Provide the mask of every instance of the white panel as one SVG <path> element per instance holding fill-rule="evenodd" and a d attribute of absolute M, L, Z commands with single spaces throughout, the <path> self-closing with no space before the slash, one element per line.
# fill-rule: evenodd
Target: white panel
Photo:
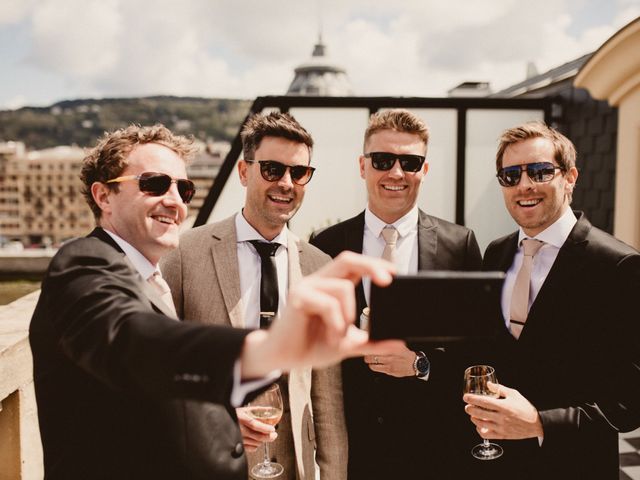
<path fill-rule="evenodd" d="M 369 110 L 365 108 L 291 108 L 290 112 L 304 128 L 310 132 L 314 140 L 314 149 L 311 164 L 317 168 L 311 181 L 306 188 L 305 198 L 302 206 L 294 218 L 290 221 L 289 228 L 305 240 L 314 230 L 333 224 L 351 217 L 363 210 L 366 204 L 366 189 L 364 181 L 360 178 L 358 159 L 362 151 L 363 136 L 368 122 Z"/>
<path fill-rule="evenodd" d="M 427 158 L 429 165 L 429 170 L 424 180 L 418 199 L 418 205 L 425 212 L 455 223 L 456 175 L 457 114 L 456 109 L 409 109 L 414 113 L 422 118 L 429 125 L 430 134 Z"/>
<path fill-rule="evenodd" d="M 528 121 L 544 120 L 544 113 L 540 110 L 485 110 L 477 109 L 467 111 L 467 134 L 465 184 L 465 225 L 474 230 L 482 252 L 492 240 L 514 231 L 517 226 L 505 208 L 500 187 L 495 176 L 495 158 L 500 136 L 504 130 Z"/>

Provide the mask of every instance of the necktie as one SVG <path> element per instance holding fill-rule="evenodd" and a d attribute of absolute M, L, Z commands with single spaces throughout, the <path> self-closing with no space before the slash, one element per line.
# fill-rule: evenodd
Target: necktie
<path fill-rule="evenodd" d="M 170 288 L 167 283 L 163 278 L 160 271 L 156 270 L 148 279 L 147 281 L 156 291 L 160 297 L 162 301 L 166 304 L 173 313 L 177 319 L 177 315 L 174 303 L 173 302 L 171 293 Z"/>
<path fill-rule="evenodd" d="M 382 233 L 383 238 L 386 244 L 382 255 L 382 258 L 391 262 L 391 263 L 395 263 L 396 257 L 396 246 L 398 235 L 398 231 L 392 226 L 388 225 L 383 228 Z"/>
<path fill-rule="evenodd" d="M 260 241 L 256 240 L 249 241 L 255 248 L 261 258 L 260 306 L 260 328 L 267 328 L 278 311 L 278 296 L 279 298 L 277 273 L 275 259 L 276 252 L 280 244 Z"/>
<path fill-rule="evenodd" d="M 522 244 L 524 252 L 523 262 L 521 267 L 517 274 L 511 299 L 510 316 L 510 329 L 513 336 L 518 340 L 528 316 L 529 300 L 531 273 L 534 256 L 545 243 L 541 241 L 532 239 L 523 239 Z"/>

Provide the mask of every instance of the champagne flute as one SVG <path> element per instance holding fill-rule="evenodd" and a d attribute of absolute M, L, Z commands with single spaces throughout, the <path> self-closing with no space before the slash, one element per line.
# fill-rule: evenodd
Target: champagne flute
<path fill-rule="evenodd" d="M 475 365 L 466 369 L 464 373 L 464 393 L 491 396 L 498 399 L 499 394 L 490 390 L 487 383 L 490 382 L 498 384 L 494 368 L 487 365 Z M 503 453 L 503 449 L 498 444 L 492 443 L 487 439 L 483 439 L 483 443 L 474 446 L 471 452 L 474 457 L 481 460 L 491 460 L 500 457 Z"/>
<path fill-rule="evenodd" d="M 256 419 L 262 422 L 273 426 L 277 425 L 281 418 L 283 413 L 283 403 L 281 393 L 278 385 L 274 384 L 248 404 L 245 409 L 247 414 Z M 285 471 L 281 464 L 270 461 L 268 442 L 264 442 L 264 457 L 263 461 L 252 468 L 251 473 L 254 478 L 261 479 L 268 479 L 278 477 Z"/>

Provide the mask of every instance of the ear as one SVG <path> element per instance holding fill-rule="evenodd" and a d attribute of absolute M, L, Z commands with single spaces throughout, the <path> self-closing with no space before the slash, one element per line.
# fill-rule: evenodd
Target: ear
<path fill-rule="evenodd" d="M 426 176 L 428 172 L 429 168 L 429 163 L 426 159 L 423 165 L 423 176 Z"/>
<path fill-rule="evenodd" d="M 93 198 L 95 202 L 101 210 L 105 213 L 111 213 L 110 196 L 114 192 L 108 186 L 100 182 L 94 182 L 91 186 L 91 193 Z"/>
<path fill-rule="evenodd" d="M 571 194 L 575 187 L 577 181 L 578 175 L 578 171 L 576 167 L 571 167 L 565 175 L 566 184 L 565 185 L 565 193 Z"/>
<path fill-rule="evenodd" d="M 240 160 L 237 165 L 239 177 L 241 184 L 245 187 L 246 187 L 248 183 L 247 176 L 247 171 L 248 165 L 244 160 Z"/>
<path fill-rule="evenodd" d="M 365 179 L 365 173 L 364 175 L 365 168 L 365 164 L 366 158 L 362 155 L 360 155 L 359 158 L 359 163 L 360 175 L 362 179 Z"/>

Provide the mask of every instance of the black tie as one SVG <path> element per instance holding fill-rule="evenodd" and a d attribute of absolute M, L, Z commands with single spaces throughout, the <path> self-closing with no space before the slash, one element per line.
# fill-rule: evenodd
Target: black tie
<path fill-rule="evenodd" d="M 275 260 L 275 255 L 280 244 L 265 242 L 257 240 L 251 240 L 250 242 L 255 248 L 261 258 L 261 273 L 260 296 L 260 328 L 267 328 L 278 311 L 278 295 L 279 297 L 277 272 Z"/>

